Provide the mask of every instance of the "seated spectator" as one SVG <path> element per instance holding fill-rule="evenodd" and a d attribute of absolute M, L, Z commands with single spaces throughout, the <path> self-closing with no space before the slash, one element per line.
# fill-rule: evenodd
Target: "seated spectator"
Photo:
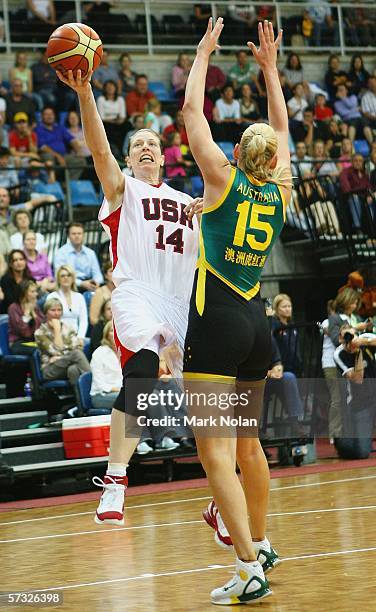
<path fill-rule="evenodd" d="M 7 189 L 12 188 L 19 185 L 19 180 L 17 172 L 14 168 L 14 164 L 12 158 L 10 157 L 10 153 L 9 149 L 4 148 L 0 148 L 0 187 Z M 17 195 L 17 189 L 16 192 Z"/>
<path fill-rule="evenodd" d="M 372 143 L 371 147 L 370 156 L 366 163 L 366 171 L 369 176 L 375 171 L 376 167 L 376 140 Z"/>
<path fill-rule="evenodd" d="M 179 53 L 176 64 L 172 68 L 171 80 L 172 86 L 177 97 L 183 96 L 184 94 L 186 83 L 188 78 L 192 63 L 189 57 L 186 53 Z"/>
<path fill-rule="evenodd" d="M 76 283 L 76 277 L 73 269 L 67 265 L 62 265 L 57 269 L 56 274 L 57 291 L 53 291 L 47 298 L 47 300 L 56 298 L 61 302 L 63 310 L 61 320 L 72 328 L 77 334 L 79 338 L 84 339 L 86 336 L 88 325 L 88 314 L 85 299 L 77 290 Z"/>
<path fill-rule="evenodd" d="M 333 54 L 328 57 L 328 69 L 325 75 L 325 85 L 329 95 L 330 100 L 334 101 L 337 89 L 339 85 L 352 86 L 348 75 L 340 66 L 340 60 L 338 56 Z"/>
<path fill-rule="evenodd" d="M 23 82 L 19 79 L 14 79 L 11 83 L 11 91 L 6 97 L 6 123 L 9 125 L 13 125 L 15 115 L 20 112 L 24 113 L 28 116 L 29 120 L 32 125 L 35 123 L 35 108 L 33 100 L 27 95 L 23 93 Z"/>
<path fill-rule="evenodd" d="M 98 321 L 103 304 L 107 301 L 111 299 L 111 295 L 113 290 L 114 290 L 115 286 L 112 280 L 112 264 L 109 260 L 103 267 L 105 283 L 96 289 L 90 303 L 90 309 L 89 314 L 90 324 L 95 326 Z"/>
<path fill-rule="evenodd" d="M 368 81 L 370 74 L 364 67 L 363 57 L 358 54 L 354 54 L 351 59 L 350 68 L 348 75 L 349 80 L 351 83 L 351 92 L 357 95 L 366 90 Z"/>
<path fill-rule="evenodd" d="M 103 84 L 102 93 L 97 99 L 97 103 L 98 111 L 103 123 L 110 144 L 117 148 L 117 156 L 120 156 L 125 133 L 126 108 L 124 98 L 118 94 L 117 83 L 112 80 L 108 80 Z"/>
<path fill-rule="evenodd" d="M 202 36 L 206 30 L 208 20 L 211 15 L 211 6 L 207 4 L 195 3 L 193 9 L 194 12 L 192 17 L 192 21 L 196 35 Z"/>
<path fill-rule="evenodd" d="M 76 154 L 80 157 L 84 157 L 87 158 L 91 157 L 91 153 L 86 144 L 83 131 L 81 125 L 80 117 L 76 110 L 72 110 L 68 112 L 66 123 L 66 127 L 68 131 L 79 145 L 79 150 Z"/>
<path fill-rule="evenodd" d="M 94 291 L 99 285 L 103 284 L 103 278 L 97 257 L 94 251 L 84 245 L 84 227 L 81 223 L 73 222 L 68 227 L 68 238 L 67 243 L 58 250 L 54 259 L 54 267 L 56 271 L 61 265 L 69 265 L 76 273 L 77 285 L 80 292 L 87 291 Z"/>
<path fill-rule="evenodd" d="M 292 166 L 291 166 L 293 175 L 294 177 L 309 178 L 313 176 L 313 167 L 311 157 L 307 155 L 307 148 L 304 142 L 296 142 L 295 154 L 293 154 L 291 158 Z"/>
<path fill-rule="evenodd" d="M 187 147 L 189 146 L 187 134 L 185 126 L 184 116 L 182 110 L 179 109 L 176 113 L 175 117 L 175 121 L 164 129 L 163 134 L 163 138 L 167 141 L 167 136 L 172 132 L 177 132 L 180 134 L 182 145 Z"/>
<path fill-rule="evenodd" d="M 362 202 L 369 207 L 369 211 L 372 219 L 375 219 L 376 209 L 376 203 L 371 193 L 371 183 L 364 169 L 364 160 L 363 156 L 359 154 L 355 154 L 352 159 L 352 166 L 341 171 L 339 178 L 340 185 L 342 193 L 348 195 L 348 205 L 354 229 L 361 233 L 362 225 Z"/>
<path fill-rule="evenodd" d="M 252 66 L 250 60 L 250 56 L 248 52 L 244 50 L 241 50 L 236 52 L 237 63 L 230 68 L 228 75 L 228 77 L 235 91 L 239 94 L 243 84 L 253 85 L 258 94 L 260 86 L 257 79 L 257 75 Z"/>
<path fill-rule="evenodd" d="M 284 371 L 279 348 L 276 340 L 272 333 L 272 359 L 268 373 L 265 388 L 264 402 L 267 404 L 272 394 L 276 395 L 281 401 L 284 409 L 292 419 L 302 420 L 304 416 L 304 408 L 300 394 L 297 379 L 294 372 Z"/>
<path fill-rule="evenodd" d="M 192 162 L 184 159 L 181 150 L 181 138 L 179 132 L 172 132 L 168 135 L 167 144 L 164 150 L 166 177 L 170 179 L 169 184 L 175 189 L 182 191 L 184 190 L 184 179 L 187 175 L 185 167 L 192 165 Z"/>
<path fill-rule="evenodd" d="M 376 130 L 376 78 L 374 75 L 368 79 L 368 89 L 364 94 L 361 100 L 361 110 L 365 121 L 367 126 L 370 133 L 370 139 L 366 138 L 371 146 L 373 139 L 372 131 Z"/>
<path fill-rule="evenodd" d="M 47 107 L 42 110 L 42 120 L 37 126 L 36 131 L 38 142 L 40 156 L 43 161 L 51 161 L 63 167 L 70 166 L 70 179 L 78 179 L 82 173 L 83 159 L 78 157 L 80 150 L 80 144 L 68 131 L 66 127 L 61 126 L 56 123 L 56 117 L 54 109 Z M 71 148 L 76 155 L 70 152 Z"/>
<path fill-rule="evenodd" d="M 56 196 L 49 194 L 40 193 L 40 184 L 52 184 L 56 182 L 56 174 L 55 174 L 53 162 L 49 160 L 44 163 L 34 159 L 30 159 L 26 168 L 19 172 L 20 178 L 24 191 L 32 195 L 31 200 L 33 204 L 32 208 L 37 206 L 37 200 L 41 203 L 50 202 L 56 202 L 57 200 Z"/>
<path fill-rule="evenodd" d="M 318 47 L 322 47 L 322 38 L 329 35 L 330 39 L 329 44 L 335 47 L 339 46 L 339 34 L 338 23 L 333 18 L 330 6 L 325 0 L 314 0 L 307 10 L 313 24 L 313 30 L 311 40 L 314 46 Z"/>
<path fill-rule="evenodd" d="M 304 141 L 310 151 L 313 141 L 320 139 L 326 143 L 328 140 L 330 135 L 329 126 L 324 122 L 318 122 L 314 120 L 313 109 L 308 106 L 303 112 L 303 121 L 294 123 L 294 132 L 293 137 L 300 141 Z"/>
<path fill-rule="evenodd" d="M 336 100 L 334 104 L 335 110 L 336 112 L 349 127 L 349 137 L 352 141 L 357 137 L 361 138 L 366 137 L 367 141 L 372 143 L 372 133 L 369 127 L 365 125 L 364 121 L 360 112 L 359 102 L 357 96 L 354 94 L 350 95 L 346 85 L 339 85 L 336 94 Z"/>
<path fill-rule="evenodd" d="M 293 97 L 289 100 L 287 104 L 287 108 L 289 119 L 290 130 L 295 141 L 294 134 L 299 126 L 295 124 L 303 123 L 303 111 L 308 107 L 308 103 L 304 95 L 304 89 L 302 83 L 297 83 L 293 88 Z"/>
<path fill-rule="evenodd" d="M 154 98 L 149 101 L 146 106 L 145 111 L 145 128 L 150 129 L 154 131 L 158 134 L 162 133 L 161 132 L 161 104 L 158 100 Z"/>
<path fill-rule="evenodd" d="M 249 84 L 246 83 L 241 86 L 240 90 L 241 96 L 239 100 L 240 106 L 240 113 L 243 125 L 245 123 L 249 124 L 261 119 L 261 116 L 257 102 L 254 99 L 252 95 L 252 90 Z"/>
<path fill-rule="evenodd" d="M 135 88 L 135 84 L 137 73 L 132 70 L 131 67 L 132 62 L 130 54 L 125 52 L 121 54 L 119 59 L 120 69 L 118 74 L 118 78 L 120 82 L 120 95 L 124 96 Z"/>
<path fill-rule="evenodd" d="M 16 233 L 17 229 L 12 221 L 12 215 L 10 209 L 10 196 L 9 191 L 5 188 L 0 187 L 0 225 L 1 229 L 5 231 L 9 238 L 12 234 Z"/>
<path fill-rule="evenodd" d="M 134 90 L 130 91 L 126 96 L 126 106 L 128 117 L 132 117 L 136 114 L 141 114 L 145 113 L 147 103 L 153 98 L 155 98 L 154 94 L 148 89 L 148 80 L 147 76 L 143 74 L 139 74 L 136 78 Z"/>
<path fill-rule="evenodd" d="M 15 113 L 13 128 L 9 133 L 9 150 L 14 160 L 22 165 L 27 165 L 30 159 L 34 159 L 39 160 L 37 141 L 37 137 L 35 133 L 29 125 L 29 120 L 26 113 Z"/>
<path fill-rule="evenodd" d="M 3 258 L 8 255 L 12 248 L 9 236 L 4 226 L 0 226 L 0 257 Z M 4 299 L 0 296 L 0 300 Z"/>
<path fill-rule="evenodd" d="M 102 304 L 99 315 L 98 321 L 93 326 L 91 330 L 90 338 L 89 355 L 92 355 L 95 350 L 100 346 L 104 328 L 107 322 L 112 321 L 112 316 L 111 297 Z"/>
<path fill-rule="evenodd" d="M 355 152 L 353 141 L 348 138 L 344 138 L 341 143 L 340 149 L 340 153 L 338 166 L 340 171 L 346 168 L 350 168 L 352 165 L 352 159 Z"/>
<path fill-rule="evenodd" d="M 9 73 L 9 80 L 10 82 L 16 79 L 21 80 L 23 84 L 22 92 L 25 94 L 32 94 L 32 74 L 31 69 L 27 67 L 27 56 L 25 52 L 19 51 L 16 54 L 14 67 L 10 68 Z"/>
<path fill-rule="evenodd" d="M 5 102 L 6 101 L 1 98 L 0 99 L 0 147 L 8 148 L 9 144 L 8 132 L 7 129 L 4 124 L 5 124 Z"/>
<path fill-rule="evenodd" d="M 124 156 L 127 158 L 129 151 L 130 140 L 135 133 L 139 130 L 145 127 L 145 119 L 144 114 L 135 114 L 130 120 L 130 124 L 134 127 L 126 133 L 123 144 L 122 151 Z"/>
<path fill-rule="evenodd" d="M 338 159 L 341 154 L 341 148 L 342 142 L 347 136 L 347 128 L 346 124 L 338 123 L 334 118 L 329 122 L 328 131 L 328 138 L 325 145 L 326 152 L 330 157 L 334 159 Z"/>
<path fill-rule="evenodd" d="M 357 6 L 356 4 L 349 7 L 344 7 L 343 12 L 343 19 L 346 25 L 350 40 L 348 43 L 355 47 L 364 47 L 373 46 L 375 35 L 375 22 L 370 19 L 369 11 L 363 7 Z"/>
<path fill-rule="evenodd" d="M 278 294 L 273 301 L 273 312 L 271 329 L 279 350 L 281 357 L 281 361 L 285 372 L 292 372 L 297 376 L 301 373 L 302 363 L 299 346 L 299 335 L 298 330 L 292 325 L 292 302 L 290 297 L 286 294 Z"/>
<path fill-rule="evenodd" d="M 35 280 L 24 280 L 19 287 L 19 295 L 18 300 L 10 305 L 8 311 L 9 318 L 8 322 L 9 328 L 9 343 L 12 354 L 27 355 L 31 355 L 35 348 L 35 333 L 40 326 L 43 320 L 43 315 L 37 303 L 38 289 Z"/>
<path fill-rule="evenodd" d="M 33 278 L 35 279 L 39 288 L 42 293 L 50 292 L 54 290 L 56 286 L 53 276 L 51 266 L 48 261 L 46 253 L 38 252 L 36 248 L 36 243 L 37 241 L 35 232 L 29 229 L 23 236 L 23 248 L 27 261 L 27 265 Z"/>
<path fill-rule="evenodd" d="M 41 53 L 40 59 L 31 66 L 33 85 L 33 97 L 36 102 L 39 111 L 42 111 L 45 106 L 55 107 L 57 102 L 57 84 L 58 82 L 55 70 L 51 68 L 48 62 L 47 53 L 42 51 Z"/>
<path fill-rule="evenodd" d="M 23 247 L 23 237 L 31 228 L 32 219 L 31 215 L 28 211 L 24 210 L 17 210 L 14 214 L 13 218 L 13 222 L 17 230 L 16 233 L 12 234 L 10 238 L 10 242 L 13 249 L 17 249 L 21 250 Z M 36 239 L 36 250 L 40 253 L 46 253 L 46 244 L 42 233 L 35 233 Z"/>
<path fill-rule="evenodd" d="M 92 404 L 94 408 L 107 408 L 111 410 L 122 386 L 123 380 L 121 366 L 117 354 L 117 350 L 114 339 L 113 321 L 108 321 L 104 328 L 100 346 L 93 352 L 90 364 L 92 375 L 92 381 L 90 393 Z"/>
<path fill-rule="evenodd" d="M 82 373 L 90 371 L 90 366 L 88 361 L 82 350 L 83 342 L 74 330 L 65 323 L 61 321 L 63 311 L 61 303 L 58 299 L 51 299 L 45 302 L 44 308 L 44 312 L 46 316 L 46 322 L 41 325 L 35 334 L 35 340 L 41 353 L 41 363 L 42 375 L 45 380 L 68 379 L 73 388 Z"/>
<path fill-rule="evenodd" d="M 333 111 L 331 107 L 326 104 L 326 98 L 324 94 L 317 94 L 315 97 L 314 115 L 314 119 L 318 121 L 329 122 L 333 116 Z"/>
<path fill-rule="evenodd" d="M 339 171 L 335 163 L 330 161 L 326 161 L 325 146 L 324 142 L 321 140 L 316 140 L 313 144 L 313 171 L 316 176 L 329 176 L 335 181 L 339 175 Z M 335 198 L 336 194 L 331 192 L 330 197 Z"/>
<path fill-rule="evenodd" d="M 92 80 L 93 93 L 96 98 L 102 94 L 106 81 L 112 81 L 115 83 L 116 91 L 119 94 L 121 90 L 121 85 L 117 69 L 109 63 L 109 54 L 107 51 L 103 51 L 102 59 L 100 66 L 96 69 L 94 74 Z"/>
<path fill-rule="evenodd" d="M 31 28 L 35 28 L 39 33 L 43 25 L 44 29 L 46 33 L 50 33 L 52 30 L 52 26 L 57 26 L 55 6 L 53 0 L 27 0 L 28 14 L 29 23 Z"/>
<path fill-rule="evenodd" d="M 205 87 L 205 92 L 212 102 L 215 102 L 220 97 L 224 87 L 226 83 L 226 76 L 222 70 L 217 66 L 211 64 L 212 54 L 209 57 L 209 63 L 206 76 Z"/>
<path fill-rule="evenodd" d="M 302 84 L 303 88 L 303 93 L 305 98 L 309 100 L 310 92 L 309 84 L 308 84 L 304 77 L 304 72 L 299 55 L 293 52 L 288 55 L 286 62 L 283 72 L 286 78 L 286 84 L 293 93 L 296 84 Z"/>
<path fill-rule="evenodd" d="M 20 286 L 23 281 L 30 280 L 34 280 L 32 277 L 27 265 L 26 257 L 23 251 L 15 249 L 9 253 L 8 260 L 8 270 L 0 280 L 0 284 L 3 295 L 3 300 L 1 304 L 1 313 L 6 314 L 10 305 L 11 304 L 20 300 Z"/>
<path fill-rule="evenodd" d="M 221 98 L 216 101 L 213 113 L 214 122 L 217 125 L 213 126 L 214 138 L 219 141 L 231 141 L 235 143 L 239 140 L 241 129 L 241 123 L 240 106 L 239 101 L 234 99 L 234 88 L 230 85 L 225 85 L 222 91 Z"/>

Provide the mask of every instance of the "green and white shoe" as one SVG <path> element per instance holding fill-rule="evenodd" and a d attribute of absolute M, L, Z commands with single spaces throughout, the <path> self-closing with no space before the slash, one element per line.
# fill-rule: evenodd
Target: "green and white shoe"
<path fill-rule="evenodd" d="M 238 559 L 236 561 L 236 571 L 234 576 L 222 587 L 215 589 L 211 592 L 211 603 L 218 605 L 224 605 L 253 604 L 272 594 L 267 579 L 266 579 L 261 565 L 258 561 L 246 563 Z"/>
<path fill-rule="evenodd" d="M 257 558 L 261 565 L 265 574 L 269 573 L 272 570 L 281 563 L 281 560 L 276 552 L 272 547 L 268 539 L 266 538 L 261 542 L 253 542 Z"/>

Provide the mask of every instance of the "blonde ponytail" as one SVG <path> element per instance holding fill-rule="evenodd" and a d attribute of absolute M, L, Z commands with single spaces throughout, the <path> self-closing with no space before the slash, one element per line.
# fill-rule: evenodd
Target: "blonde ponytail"
<path fill-rule="evenodd" d="M 270 163 L 277 151 L 278 143 L 276 134 L 273 128 L 267 124 L 263 123 L 256 123 L 248 127 L 243 134 L 240 142 L 239 165 L 247 174 L 249 174 L 257 180 L 265 182 L 271 182 L 288 187 L 292 185 L 291 169 L 286 166 L 281 166 L 274 169 L 270 169 Z"/>

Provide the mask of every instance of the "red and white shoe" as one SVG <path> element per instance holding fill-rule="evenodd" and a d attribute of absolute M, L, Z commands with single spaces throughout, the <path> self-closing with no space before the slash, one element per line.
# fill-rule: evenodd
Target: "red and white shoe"
<path fill-rule="evenodd" d="M 103 488 L 103 490 L 94 520 L 98 524 L 107 524 L 124 525 L 124 508 L 125 490 L 128 484 L 128 478 L 125 476 L 123 477 L 107 475 L 106 473 L 103 480 L 96 476 L 92 480 L 95 485 Z"/>
<path fill-rule="evenodd" d="M 228 550 L 233 546 L 231 538 L 224 524 L 217 507 L 216 506 L 214 500 L 209 503 L 207 509 L 203 513 L 203 517 L 206 522 L 215 532 L 215 540 L 218 545 Z"/>

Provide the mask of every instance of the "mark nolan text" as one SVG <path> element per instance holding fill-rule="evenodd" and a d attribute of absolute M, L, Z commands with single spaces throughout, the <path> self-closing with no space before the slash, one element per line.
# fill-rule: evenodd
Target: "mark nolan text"
<path fill-rule="evenodd" d="M 145 415 L 142 415 L 137 418 L 137 423 L 139 427 L 152 426 L 173 427 L 177 427 L 182 425 L 194 428 L 211 427 L 258 427 L 258 419 L 241 417 L 234 417 L 223 415 L 216 417 L 213 416 L 205 417 L 190 416 L 186 415 L 181 418 L 174 416 L 166 416 L 159 418 L 149 418 Z"/>

